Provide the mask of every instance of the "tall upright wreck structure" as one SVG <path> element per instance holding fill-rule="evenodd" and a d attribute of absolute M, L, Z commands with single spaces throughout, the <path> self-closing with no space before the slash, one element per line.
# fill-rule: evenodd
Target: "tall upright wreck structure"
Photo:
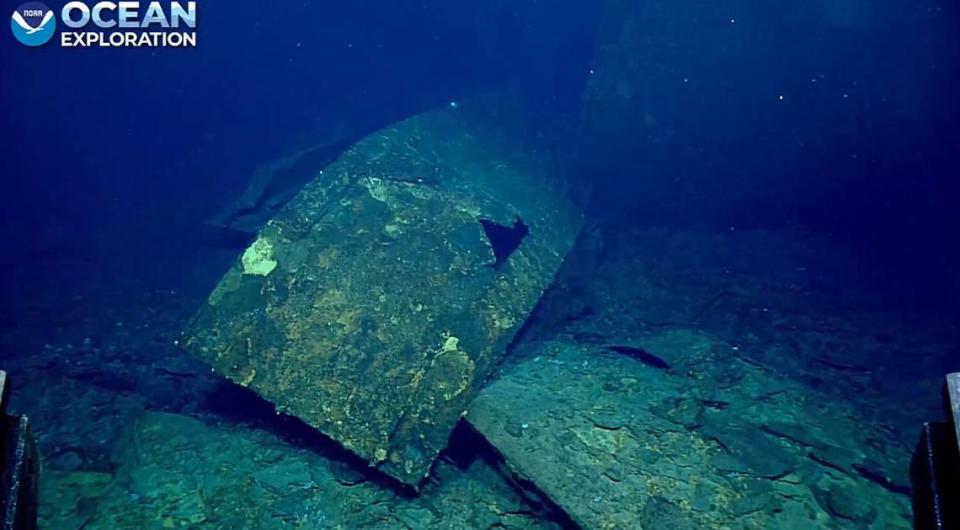
<path fill-rule="evenodd" d="M 399 481 L 417 486 L 451 432 L 552 279 L 581 228 L 582 218 L 556 181 L 549 151 L 530 142 L 531 132 L 509 99 L 489 97 L 416 115 L 362 139 L 321 172 L 263 228 L 221 280 L 185 331 L 185 347 L 236 383 L 251 388 L 285 412 L 297 416 Z"/>

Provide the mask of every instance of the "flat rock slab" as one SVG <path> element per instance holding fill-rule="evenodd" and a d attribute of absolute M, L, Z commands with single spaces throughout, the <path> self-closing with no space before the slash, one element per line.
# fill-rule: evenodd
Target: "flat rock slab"
<path fill-rule="evenodd" d="M 314 448 L 293 445 L 270 431 L 234 424 L 210 424 L 182 415 L 148 412 L 129 426 L 114 457 L 116 465 L 112 472 L 51 472 L 44 476 L 42 501 L 45 505 L 42 528 L 105 530 L 125 528 L 152 530 L 183 528 L 202 530 L 237 529 L 355 529 L 360 530 L 498 528 L 517 530 L 556 530 L 555 525 L 537 520 L 520 496 L 480 459 L 463 468 L 444 461 L 436 465 L 437 482 L 426 485 L 419 497 L 408 498 L 365 478 L 364 474 L 318 453 Z"/>
<path fill-rule="evenodd" d="M 909 498 L 861 474 L 857 469 L 879 456 L 845 448 L 870 446 L 866 441 L 889 438 L 880 426 L 860 424 L 856 415 L 807 388 L 738 359 L 734 348 L 706 334 L 686 329 L 673 329 L 615 341 L 632 345 L 673 361 L 668 368 L 607 350 L 604 345 L 554 341 L 520 345 L 502 369 L 503 373 L 483 390 L 471 406 L 466 420 L 498 450 L 518 484 L 550 499 L 582 527 L 593 529 L 731 528 L 844 528 L 866 523 L 886 528 L 909 528 Z M 863 500 L 857 511 L 869 515 L 869 521 L 849 522 L 831 503 L 852 497 Z M 896 455 L 904 462 L 909 454 Z"/>
<path fill-rule="evenodd" d="M 508 369 L 479 395 L 470 408 L 467 420 L 503 454 L 509 467 L 519 476 L 530 481 L 584 528 L 637 528 L 641 520 L 655 513 L 675 513 L 674 503 L 660 499 L 662 491 L 670 491 L 670 473 L 680 478 L 687 472 L 673 463 L 666 466 L 665 451 L 676 458 L 678 448 L 690 454 L 706 454 L 710 445 L 684 428 L 651 412 L 650 405 L 660 399 L 675 397 L 671 388 L 656 384 L 663 375 L 661 370 L 622 356 L 599 356 L 569 344 L 544 343 L 529 360 Z M 664 473 L 661 481 L 649 480 L 651 474 Z"/>
<path fill-rule="evenodd" d="M 553 277 L 579 231 L 583 219 L 552 179 L 547 149 L 538 151 L 525 131 L 525 123 L 507 100 L 492 97 L 415 116 L 371 135 L 351 147 L 336 162 L 322 170 L 262 231 L 218 284 L 185 332 L 185 347 L 232 380 L 255 391 L 285 412 L 295 415 L 402 482 L 416 486 L 426 474 L 456 424 Z"/>

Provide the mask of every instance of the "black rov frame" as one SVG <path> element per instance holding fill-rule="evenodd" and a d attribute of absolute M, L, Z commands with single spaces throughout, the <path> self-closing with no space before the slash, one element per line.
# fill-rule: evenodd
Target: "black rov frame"
<path fill-rule="evenodd" d="M 946 377 L 945 393 L 948 416 L 948 422 L 925 422 L 922 428 L 919 442 L 911 463 L 912 500 L 914 515 L 914 525 L 917 530 L 951 530 L 960 529 L 960 373 L 953 373 Z"/>
<path fill-rule="evenodd" d="M 9 390 L 6 373 L 0 370 L 0 530 L 34 530 L 37 526 L 37 490 L 39 467 L 39 459 L 36 447 L 30 432 L 28 419 L 24 416 L 11 416 L 6 413 Z"/>

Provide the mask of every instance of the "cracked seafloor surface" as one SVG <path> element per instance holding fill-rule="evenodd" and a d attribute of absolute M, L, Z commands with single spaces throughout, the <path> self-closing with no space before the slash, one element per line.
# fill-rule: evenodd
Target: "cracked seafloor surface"
<path fill-rule="evenodd" d="M 956 355 L 956 316 L 920 307 L 885 274 L 862 268 L 856 257 L 824 241 L 797 233 L 643 230 L 583 242 L 525 334 L 467 416 L 507 460 L 501 467 L 461 446 L 440 460 L 419 498 L 400 495 L 337 448 L 292 420 L 275 417 L 270 406 L 225 384 L 178 348 L 179 330 L 233 255 L 202 253 L 192 262 L 155 262 L 157 275 L 132 266 L 127 274 L 97 275 L 94 263 L 33 263 L 11 270 L 10 296 L 30 301 L 3 331 L 4 363 L 14 385 L 13 408 L 31 415 L 44 460 L 41 524 L 43 528 L 550 528 L 563 523 L 547 520 L 535 494 L 515 488 L 510 479 L 522 475 L 578 523 L 588 528 L 909 528 L 906 465 L 921 419 L 938 417 L 939 379 Z"/>

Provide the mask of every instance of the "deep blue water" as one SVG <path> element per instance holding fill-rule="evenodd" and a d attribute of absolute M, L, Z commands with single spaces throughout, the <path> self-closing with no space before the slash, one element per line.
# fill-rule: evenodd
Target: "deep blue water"
<path fill-rule="evenodd" d="M 596 2 L 366 2 L 310 2 L 266 8 L 258 4 L 200 2 L 198 49 L 184 50 L 23 48 L 6 31 L 2 38 L 2 81 L 4 208 L 5 259 L 16 260 L 17 253 L 52 253 L 119 246 L 127 253 L 144 252 L 182 236 L 239 188 L 255 165 L 293 147 L 313 130 L 344 122 L 369 130 L 415 112 L 506 83 L 514 83 L 559 112 L 575 113 L 590 69 L 600 9 Z M 745 226 L 803 224 L 848 237 L 853 244 L 880 251 L 879 260 L 924 269 L 931 260 L 955 259 L 958 140 L 958 56 L 957 8 L 948 2 L 848 2 L 833 5 L 735 2 L 718 7 L 683 1 L 658 8 L 671 16 L 701 20 L 695 27 L 649 21 L 647 52 L 637 59 L 650 78 L 634 95 L 655 110 L 670 136 L 635 147 L 644 175 L 617 175 L 617 160 L 604 160 L 606 175 L 584 174 L 581 179 L 614 180 L 607 195 L 624 223 L 713 223 Z M 723 196 L 732 183 L 748 193 Z M 681 75 L 689 86 L 676 86 Z"/>
<path fill-rule="evenodd" d="M 200 44 L 196 50 L 107 50 L 21 49 L 8 33 L 3 36 L 3 91 L 5 183 L 9 206 L 3 209 L 4 225 L 19 241 L 48 250 L 110 244 L 109 239 L 122 238 L 125 248 L 154 246 L 197 223 L 224 193 L 236 193 L 257 164 L 297 145 L 297 140 L 332 122 L 347 122 L 368 130 L 519 76 L 546 99 L 573 100 L 589 53 L 589 8 L 575 4 L 482 7 L 468 3 L 352 2 L 348 3 L 305 3 L 276 9 L 250 5 L 201 4 L 198 11 Z M 540 60 L 541 48 L 566 50 L 563 55 Z M 490 20 L 485 27 L 476 27 L 478 12 Z"/>

